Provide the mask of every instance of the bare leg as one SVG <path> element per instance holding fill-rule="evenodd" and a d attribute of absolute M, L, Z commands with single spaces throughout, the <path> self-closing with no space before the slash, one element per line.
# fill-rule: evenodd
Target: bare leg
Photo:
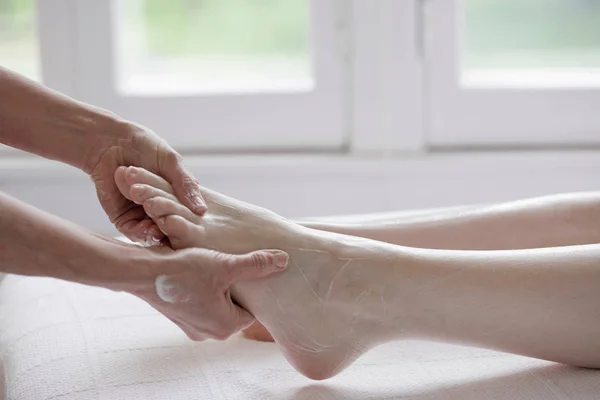
<path fill-rule="evenodd" d="M 600 220 L 600 192 L 584 192 L 578 193 L 554 195 L 488 206 L 473 206 L 409 213 L 403 212 L 383 217 L 363 217 L 356 220 L 312 220 L 299 222 L 305 227 L 363 237 L 395 244 L 422 248 L 464 250 L 502 250 L 535 248 L 600 243 L 600 231 L 597 227 Z"/>
<path fill-rule="evenodd" d="M 600 219 L 600 192 L 589 192 L 548 196 L 494 205 L 461 206 L 441 209 L 408 211 L 387 213 L 383 216 L 376 215 L 332 218 L 311 219 L 297 222 L 310 228 L 373 239 L 390 243 L 414 247 L 438 249 L 473 250 L 493 250 L 522 249 L 600 243 L 600 230 L 596 227 Z M 271 334 L 257 322 L 243 332 L 248 339 L 263 341 L 272 341 Z"/>
<path fill-rule="evenodd" d="M 404 338 L 425 338 L 479 346 L 580 366 L 600 367 L 600 262 L 600 245 L 513 251 L 453 251 L 414 249 L 375 241 L 304 228 L 267 211 L 207 190 L 203 194 L 210 209 L 202 219 L 192 214 L 172 198 L 163 180 L 134 168 L 134 174 L 120 177 L 129 182 L 119 184 L 124 193 L 140 203 L 176 246 L 203 246 L 234 253 L 269 247 L 285 249 L 290 255 L 292 268 L 277 277 L 237 285 L 232 288 L 234 298 L 260 320 L 272 334 L 285 356 L 298 371 L 314 379 L 325 379 L 340 372 L 362 354 L 381 343 Z"/>

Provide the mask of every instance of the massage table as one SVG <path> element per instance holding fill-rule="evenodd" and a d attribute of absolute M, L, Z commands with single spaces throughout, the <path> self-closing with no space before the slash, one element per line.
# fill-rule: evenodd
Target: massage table
<path fill-rule="evenodd" d="M 286 361 L 275 344 L 254 342 L 237 335 L 225 341 L 192 342 L 171 322 L 141 300 L 128 294 L 51 279 L 7 275 L 0 284 L 0 351 L 4 373 L 5 400 L 106 400 L 121 399 L 138 400 L 229 399 L 394 399 L 421 400 L 533 400 L 600 399 L 600 371 L 576 368 L 545 361 L 487 350 L 425 341 L 400 341 L 383 345 L 369 352 L 338 376 L 322 382 L 312 381 L 296 372 Z"/>
<path fill-rule="evenodd" d="M 0 285 L 0 348 L 5 374 L 5 399 L 15 400 L 152 399 L 162 400 L 205 399 L 404 399 L 489 400 L 494 399 L 529 400 L 600 399 L 600 371 L 576 368 L 487 350 L 421 341 L 400 341 L 378 347 L 365 355 L 343 373 L 327 381 L 315 382 L 300 375 L 288 365 L 275 344 L 248 341 L 239 335 L 223 342 L 209 340 L 199 343 L 190 342 L 177 327 L 142 301 L 130 295 L 46 278 L 7 276 Z"/>

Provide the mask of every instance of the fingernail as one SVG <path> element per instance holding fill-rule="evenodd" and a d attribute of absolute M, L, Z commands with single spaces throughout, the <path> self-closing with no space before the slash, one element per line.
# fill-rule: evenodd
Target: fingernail
<path fill-rule="evenodd" d="M 206 205 L 200 197 L 196 195 L 195 194 L 192 198 L 192 201 L 194 205 L 195 211 L 197 213 L 202 213 L 206 211 L 207 210 L 207 206 Z"/>
<path fill-rule="evenodd" d="M 289 263 L 289 255 L 286 253 L 282 251 L 278 250 L 266 250 L 273 255 L 275 265 L 279 268 L 286 268 Z"/>
<path fill-rule="evenodd" d="M 162 240 L 162 238 L 158 236 L 151 236 L 150 239 L 151 243 L 155 245 L 160 244 L 161 244 Z"/>
<path fill-rule="evenodd" d="M 152 228 L 145 231 L 145 242 L 147 246 L 154 246 L 162 243 L 162 232 L 157 232 L 155 228 L 154 230 Z"/>

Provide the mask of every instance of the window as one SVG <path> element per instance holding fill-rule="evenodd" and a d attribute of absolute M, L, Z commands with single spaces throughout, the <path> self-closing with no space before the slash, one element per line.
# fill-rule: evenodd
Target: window
<path fill-rule="evenodd" d="M 461 85 L 469 87 L 505 87 L 546 89 L 551 88 L 600 87 L 600 2 L 587 0 L 564 1 L 554 0 L 530 0 L 525 2 L 516 0 L 465 0 L 463 4 L 461 30 L 462 39 L 461 58 Z"/>
<path fill-rule="evenodd" d="M 233 150 L 259 148 L 288 149 L 340 149 L 347 138 L 343 126 L 341 85 L 344 69 L 336 42 L 337 16 L 331 2 L 299 0 L 180 0 L 167 2 L 150 0 L 122 0 L 118 1 L 87 1 L 78 3 L 78 11 L 77 88 L 83 100 L 109 108 L 123 116 L 152 127 L 176 147 L 200 150 Z"/>
<path fill-rule="evenodd" d="M 426 7 L 426 41 L 429 121 L 428 136 L 432 145 L 510 145 L 583 144 L 600 142 L 600 120 L 597 108 L 600 103 L 600 3 L 586 0 L 561 1 L 557 0 L 463 0 L 439 1 L 431 0 Z"/>
<path fill-rule="evenodd" d="M 166 2 L 161 0 L 120 0 L 118 4 L 117 22 L 119 33 L 116 38 L 118 50 L 116 71 L 119 91 L 126 95 L 204 94 L 219 93 L 309 92 L 313 89 L 312 62 L 309 29 L 309 3 L 304 0 L 273 1 L 269 0 L 196 0 Z"/>
<path fill-rule="evenodd" d="M 17 71 L 30 78 L 36 80 L 40 79 L 38 52 L 38 45 L 35 18 L 35 0 L 0 0 L 0 57 L 3 66 L 9 69 Z"/>
<path fill-rule="evenodd" d="M 213 0 L 0 0 L 0 54 L 2 64 L 77 98 L 105 108 L 154 129 L 178 149 L 221 152 L 263 150 L 346 152 L 412 152 L 445 147 L 580 145 L 600 142 L 600 2 L 590 0 Z"/>

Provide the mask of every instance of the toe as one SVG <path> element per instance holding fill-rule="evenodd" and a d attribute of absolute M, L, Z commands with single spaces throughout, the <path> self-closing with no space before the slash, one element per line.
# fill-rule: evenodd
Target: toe
<path fill-rule="evenodd" d="M 147 214 L 155 221 L 159 218 L 169 215 L 176 215 L 181 217 L 194 224 L 198 223 L 198 216 L 196 215 L 190 210 L 181 204 L 168 198 L 158 196 L 149 198 L 143 201 L 142 205 Z"/>
<path fill-rule="evenodd" d="M 193 225 L 188 221 L 179 215 L 168 215 L 157 219 L 156 221 L 159 228 L 169 239 L 171 245 L 175 250 L 179 249 L 191 247 L 193 246 L 193 234 L 192 229 Z"/>
<path fill-rule="evenodd" d="M 133 184 L 129 189 L 129 196 L 131 200 L 138 204 L 143 204 L 147 200 L 153 198 L 164 198 L 176 203 L 179 203 L 178 199 L 175 196 L 160 189 L 146 184 Z"/>
<path fill-rule="evenodd" d="M 159 176 L 148 171 L 144 169 L 136 167 L 128 167 L 125 172 L 125 180 L 130 186 L 136 184 L 145 184 L 156 188 L 168 193 L 172 194 L 174 193 L 173 189 L 169 183 L 165 180 Z"/>

